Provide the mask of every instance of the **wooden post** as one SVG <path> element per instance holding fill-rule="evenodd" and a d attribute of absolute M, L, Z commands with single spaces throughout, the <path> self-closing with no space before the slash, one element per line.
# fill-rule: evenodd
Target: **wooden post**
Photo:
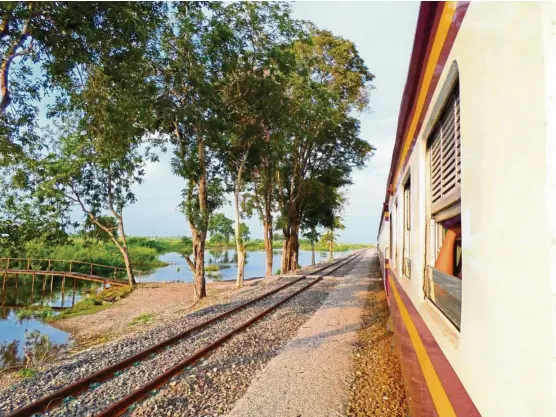
<path fill-rule="evenodd" d="M 50 298 L 50 303 L 52 302 L 53 288 L 53 275 L 51 275 L 50 290 L 50 295 L 49 300 Z"/>
<path fill-rule="evenodd" d="M 36 275 L 34 271 L 32 274 L 32 280 L 31 297 L 31 303 L 34 303 L 34 293 L 35 277 Z"/>
<path fill-rule="evenodd" d="M 66 275 L 64 273 L 63 275 L 61 289 L 61 306 L 63 309 L 64 305 L 65 299 L 65 294 L 64 290 L 65 284 Z"/>
<path fill-rule="evenodd" d="M 72 261 L 70 261 L 69 268 L 69 272 L 72 272 Z"/>
<path fill-rule="evenodd" d="M 114 280 L 116 280 L 116 267 L 114 267 Z"/>
<path fill-rule="evenodd" d="M 6 269 L 9 269 L 10 259 L 8 256 L 7 260 L 7 264 Z"/>
<path fill-rule="evenodd" d="M 90 275 L 93 275 L 93 265 L 91 262 L 90 269 Z"/>
<path fill-rule="evenodd" d="M 48 266 L 47 270 L 50 271 L 51 269 L 51 261 L 49 258 L 48 262 Z"/>
<path fill-rule="evenodd" d="M 73 307 L 75 303 L 76 291 L 76 287 L 77 279 L 75 278 L 73 278 L 73 286 L 72 303 L 72 307 Z"/>
<path fill-rule="evenodd" d="M 2 305 L 6 304 L 5 303 L 5 294 L 6 294 L 5 290 L 7 274 L 6 270 L 4 270 L 3 278 L 2 293 Z"/>
<path fill-rule="evenodd" d="M 31 261 L 30 258 L 27 258 L 27 270 L 30 270 L 30 265 Z"/>

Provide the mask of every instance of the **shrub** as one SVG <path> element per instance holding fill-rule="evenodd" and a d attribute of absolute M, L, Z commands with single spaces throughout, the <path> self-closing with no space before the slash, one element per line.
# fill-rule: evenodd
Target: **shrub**
<path fill-rule="evenodd" d="M 16 316 L 18 320 L 23 320 L 33 318 L 43 318 L 48 319 L 56 316 L 51 307 L 47 306 L 42 307 L 40 306 L 28 306 L 17 311 Z"/>

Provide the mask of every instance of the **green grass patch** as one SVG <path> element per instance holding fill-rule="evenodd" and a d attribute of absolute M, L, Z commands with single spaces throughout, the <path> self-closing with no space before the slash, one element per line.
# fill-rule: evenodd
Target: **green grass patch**
<path fill-rule="evenodd" d="M 71 308 L 64 311 L 59 315 L 51 317 L 50 320 L 57 320 L 66 318 L 92 314 L 106 309 L 113 305 L 113 303 L 128 296 L 133 290 L 129 285 L 125 287 L 113 287 L 102 291 L 97 294 L 88 297 L 78 302 Z"/>
<path fill-rule="evenodd" d="M 34 376 L 37 372 L 35 369 L 29 368 L 23 368 L 18 371 L 19 376 L 20 376 L 23 378 L 30 378 Z"/>
<path fill-rule="evenodd" d="M 135 326 L 141 324 L 146 324 L 150 322 L 151 322 L 154 317 L 154 314 L 148 313 L 143 313 L 132 319 L 132 321 L 128 324 L 131 326 Z"/>

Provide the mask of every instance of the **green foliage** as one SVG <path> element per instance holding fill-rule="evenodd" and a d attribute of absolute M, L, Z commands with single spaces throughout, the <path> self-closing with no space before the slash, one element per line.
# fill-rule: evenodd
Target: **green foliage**
<path fill-rule="evenodd" d="M 213 265 L 209 265 L 205 266 L 205 271 L 210 272 L 217 272 L 221 269 L 220 268 L 218 265 L 212 264 Z"/>
<path fill-rule="evenodd" d="M 36 306 L 32 305 L 18 310 L 17 309 L 16 316 L 18 320 L 23 320 L 33 318 L 40 318 L 49 319 L 55 316 L 55 315 L 51 307 L 47 306 Z"/>
<path fill-rule="evenodd" d="M 0 104 L 0 165 L 11 165 L 14 159 L 30 149 L 38 146 L 37 119 L 40 101 L 46 94 L 54 93 L 59 100 L 67 99 L 83 86 L 92 64 L 107 63 L 114 78 L 127 76 L 129 71 L 127 64 L 135 60 L 152 36 L 164 9 L 164 3 L 134 2 L 110 3 L 93 1 L 82 4 L 70 2 L 39 2 L 22 1 L 18 2 L 4 2 L 0 4 L 0 13 L 2 17 L 0 51 L 1 72 L 0 79 L 6 86 Z"/>
<path fill-rule="evenodd" d="M 211 233 L 210 242 L 212 244 L 229 243 L 231 238 L 234 233 L 233 225 L 233 221 L 227 218 L 224 214 L 220 213 L 216 213 L 211 216 L 209 221 L 208 230 Z"/>
<path fill-rule="evenodd" d="M 23 368 L 18 371 L 18 375 L 23 378 L 25 379 L 33 377 L 38 372 L 34 369 L 30 368 Z"/>
<path fill-rule="evenodd" d="M 111 240 L 111 235 L 91 221 L 90 217 L 86 217 L 83 227 L 83 233 L 84 237 L 97 241 L 108 242 Z M 117 237 L 118 222 L 117 219 L 112 216 L 98 216 L 97 221 L 106 228 L 112 231 L 113 235 Z"/>
<path fill-rule="evenodd" d="M 250 231 L 248 226 L 244 223 L 240 223 L 240 234 L 242 242 L 248 242 L 250 238 Z"/>

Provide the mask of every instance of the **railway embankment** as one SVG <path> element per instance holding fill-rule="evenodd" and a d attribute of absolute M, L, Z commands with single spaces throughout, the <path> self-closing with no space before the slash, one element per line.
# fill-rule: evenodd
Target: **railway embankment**
<path fill-rule="evenodd" d="M 403 382 L 399 359 L 392 349 L 392 340 L 393 334 L 387 330 L 387 323 L 389 316 L 389 312 L 386 295 L 383 289 L 382 280 L 378 260 L 375 256 L 369 272 L 370 284 L 361 320 L 361 328 L 358 333 L 357 342 L 353 355 L 353 367 L 354 373 L 350 391 L 350 397 L 346 412 L 347 417 L 381 416 L 386 417 L 404 417 L 408 415 L 406 392 Z"/>
<path fill-rule="evenodd" d="M 226 411 L 246 389 L 252 377 L 294 336 L 296 331 L 322 304 L 337 281 L 327 279 L 316 282 L 307 290 L 283 304 L 267 317 L 233 338 L 214 353 L 208 355 L 159 389 L 152 393 L 153 397 L 131 408 L 140 414 L 145 412 L 150 415 L 195 415 L 211 415 Z M 109 367 L 162 341 L 171 338 L 184 329 L 194 326 L 246 302 L 297 279 L 287 276 L 249 282 L 247 288 L 222 296 L 211 305 L 196 306 L 200 310 L 187 314 L 177 315 L 142 332 L 129 331 L 117 339 L 64 358 L 39 371 L 32 377 L 19 382 L 0 392 L 0 414 L 9 413 L 22 406 L 50 394 L 56 394 L 60 388 L 86 377 L 101 369 Z M 176 359 L 176 355 L 181 354 L 207 343 L 209 338 L 262 309 L 283 297 L 297 287 L 306 285 L 309 279 L 304 279 L 283 292 L 264 299 L 236 316 L 217 323 L 205 332 L 199 332 L 168 351 L 163 350 L 141 362 L 134 363 L 132 368 L 114 374 L 109 381 L 102 384 L 88 384 L 88 392 L 81 392 L 78 399 L 68 395 L 60 406 L 46 415 L 71 415 L 94 414 L 138 386 L 146 380 L 165 371 Z M 310 273 L 317 268 L 309 268 L 306 273 Z M 146 303 L 154 304 L 151 297 Z"/>
<path fill-rule="evenodd" d="M 255 379 L 245 394 L 237 403 L 228 417 L 269 417 L 273 416 L 290 417 L 324 417 L 345 415 L 346 406 L 354 373 L 352 358 L 358 338 L 358 333 L 371 279 L 368 274 L 372 263 L 376 256 L 376 251 L 371 248 L 337 275 L 337 284 L 317 311 L 300 327 L 295 336 Z"/>

